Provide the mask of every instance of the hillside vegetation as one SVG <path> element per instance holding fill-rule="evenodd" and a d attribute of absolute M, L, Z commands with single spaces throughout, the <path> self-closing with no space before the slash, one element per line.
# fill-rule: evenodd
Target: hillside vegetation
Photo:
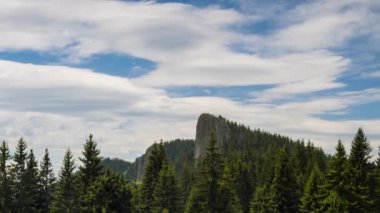
<path fill-rule="evenodd" d="M 79 162 L 75 161 L 69 149 L 66 153 L 58 177 L 54 176 L 48 150 L 38 165 L 32 150 L 28 151 L 27 144 L 22 137 L 18 142 L 15 153 L 10 153 L 6 141 L 0 145 L 0 212 L 140 212 L 144 213 L 155 212 L 192 212 L 242 212 L 247 213 L 266 212 L 376 212 L 380 207 L 380 157 L 372 163 L 370 154 L 372 149 L 362 129 L 358 129 L 348 152 L 340 141 L 337 142 L 336 151 L 332 156 L 326 155 L 322 149 L 313 145 L 311 141 L 293 140 L 284 136 L 269 133 L 258 129 L 252 130 L 245 126 L 208 114 L 202 114 L 198 121 L 195 140 L 178 139 L 173 141 L 156 143 L 147 149 L 146 153 L 131 163 L 118 159 L 103 158 L 92 135 L 86 140 Z"/>

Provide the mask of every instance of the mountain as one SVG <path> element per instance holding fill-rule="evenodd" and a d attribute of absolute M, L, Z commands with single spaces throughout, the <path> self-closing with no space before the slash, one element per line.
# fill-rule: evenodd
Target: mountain
<path fill-rule="evenodd" d="M 288 137 L 266 132 L 259 129 L 252 130 L 247 126 L 228 120 L 221 116 L 216 116 L 208 113 L 204 113 L 199 116 L 196 128 L 196 136 L 195 140 L 189 139 L 177 139 L 172 141 L 164 142 L 164 147 L 170 163 L 175 167 L 176 175 L 180 175 L 186 163 L 192 163 L 205 156 L 206 151 L 206 147 L 212 132 L 216 135 L 218 147 L 226 158 L 233 155 L 240 155 L 240 158 L 248 158 L 250 161 L 253 155 L 259 162 L 259 159 L 266 159 L 275 153 L 280 149 L 285 147 L 295 155 L 302 154 L 307 151 L 312 156 L 307 158 L 301 156 L 299 159 L 295 159 L 296 163 L 304 165 L 308 173 L 312 166 L 312 162 L 315 158 L 319 162 L 321 169 L 326 168 L 325 161 L 327 157 L 320 148 L 314 147 L 312 143 L 298 140 L 294 141 Z M 123 174 L 131 180 L 141 180 L 150 151 L 152 146 L 150 146 L 143 155 L 139 157 L 133 162 L 128 162 L 117 159 L 104 159 L 102 163 L 106 167 Z M 264 163 L 256 163 L 258 168 L 256 169 L 266 170 Z"/>
<path fill-rule="evenodd" d="M 117 158 L 113 159 L 107 158 L 103 159 L 102 164 L 105 169 L 109 169 L 114 171 L 120 174 L 122 174 L 130 180 L 141 180 L 146 163 L 149 155 L 153 146 L 152 144 L 141 157 L 136 158 L 134 162 L 128 162 Z M 170 162 L 174 167 L 177 174 L 181 174 L 183 167 L 183 162 L 193 161 L 194 144 L 194 140 L 177 139 L 163 143 L 166 154 Z"/>

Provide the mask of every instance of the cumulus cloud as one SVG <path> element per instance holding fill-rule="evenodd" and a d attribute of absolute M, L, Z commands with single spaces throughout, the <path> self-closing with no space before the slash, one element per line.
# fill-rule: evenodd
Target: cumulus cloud
<path fill-rule="evenodd" d="M 288 11 L 282 11 L 278 18 L 279 26 L 267 35 L 243 34 L 232 27 L 258 21 L 249 14 L 214 6 L 199 8 L 181 3 L 172 3 L 74 0 L 60 1 L 48 1 L 38 0 L 31 2 L 16 0 L 10 1 L 0 0 L 0 51 L 30 50 L 61 55 L 64 65 L 39 65 L 0 60 L 0 134 L 13 145 L 22 134 L 41 154 L 44 146 L 56 150 L 55 165 L 59 164 L 65 148 L 71 146 L 78 155 L 86 137 L 90 132 L 94 133 L 105 156 L 120 157 L 131 160 L 157 139 L 194 138 L 197 115 L 203 112 L 219 114 L 250 126 L 288 135 L 292 137 L 310 139 L 331 151 L 337 139 L 341 138 L 348 142 L 358 127 L 363 126 L 375 145 L 380 145 L 380 121 L 376 118 L 372 120 L 355 120 L 333 121 L 320 118 L 321 114 L 342 113 L 351 106 L 380 100 L 378 88 L 369 88 L 364 90 L 335 93 L 327 97 L 312 95 L 314 92 L 346 87 L 339 79 L 349 68 L 351 60 L 335 52 L 332 48 L 341 47 L 349 40 L 359 35 L 373 35 L 379 25 L 373 21 L 377 16 L 370 7 L 374 1 L 348 1 L 340 2 L 322 1 L 305 3 Z M 157 65 L 155 69 L 143 76 L 129 79 L 97 73 L 89 69 L 72 68 L 71 65 L 91 56 L 103 53 L 121 53 L 154 61 Z M 251 93 L 251 100 L 240 102 L 220 97 L 170 97 L 165 90 L 170 86 L 245 86 L 250 85 L 272 85 L 271 89 Z M 243 44 L 250 53 L 236 51 L 233 47 L 237 43 Z M 300 101 L 296 98 L 301 94 L 310 94 L 310 99 Z M 375 25 L 369 30 L 363 29 L 371 23 Z M 266 19 L 271 14 L 266 14 L 259 18 Z M 278 105 L 273 101 L 286 100 Z"/>

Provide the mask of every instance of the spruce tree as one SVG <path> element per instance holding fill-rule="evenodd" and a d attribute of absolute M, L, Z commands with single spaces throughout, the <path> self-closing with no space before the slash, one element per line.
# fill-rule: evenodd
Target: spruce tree
<path fill-rule="evenodd" d="M 269 204 L 271 209 L 270 211 L 275 211 L 287 213 L 287 212 L 291 213 L 298 212 L 298 202 L 299 194 L 298 187 L 296 183 L 296 179 L 294 176 L 293 165 L 290 164 L 290 162 L 287 150 L 280 150 L 278 153 L 278 158 L 276 162 L 275 171 L 275 175 L 270 188 L 270 195 L 269 193 L 270 200 Z"/>
<path fill-rule="evenodd" d="M 0 212 L 8 213 L 11 212 L 12 206 L 12 191 L 11 187 L 12 181 L 9 167 L 8 162 L 11 158 L 10 152 L 7 143 L 3 141 L 0 147 Z"/>
<path fill-rule="evenodd" d="M 373 210 L 377 210 L 380 209 L 380 146 L 378 156 L 376 161 L 374 162 L 373 167 L 370 173 L 369 184 L 370 197 L 373 203 Z"/>
<path fill-rule="evenodd" d="M 301 198 L 301 203 L 300 208 L 301 212 L 318 212 L 321 210 L 322 200 L 323 199 L 322 195 L 324 194 L 322 186 L 324 182 L 324 179 L 322 175 L 318 165 L 316 164 L 315 164 L 313 169 L 306 184 L 303 195 Z"/>
<path fill-rule="evenodd" d="M 223 172 L 223 173 L 219 182 L 218 193 L 218 211 L 215 212 L 219 212 L 241 213 L 243 213 L 242 208 L 240 204 L 239 199 L 236 193 L 236 189 L 234 187 L 233 180 L 233 176 L 230 170 L 227 166 L 225 166 Z"/>
<path fill-rule="evenodd" d="M 78 187 L 77 178 L 74 174 L 75 164 L 72 153 L 69 148 L 65 154 L 62 166 L 58 176 L 58 180 L 55 189 L 52 202 L 50 207 L 50 211 L 54 213 L 59 213 L 66 212 L 70 213 L 79 212 L 78 197 Z"/>
<path fill-rule="evenodd" d="M 50 160 L 49 153 L 47 149 L 45 149 L 45 153 L 42 161 L 40 164 L 40 175 L 39 173 L 40 179 L 39 208 L 42 213 L 47 213 L 49 210 L 50 203 L 52 199 L 55 180 L 56 180 L 53 170 L 51 161 Z"/>
<path fill-rule="evenodd" d="M 273 213 L 278 212 L 274 209 L 272 209 L 270 205 L 269 188 L 269 187 L 264 185 L 262 186 L 257 187 L 252 200 L 250 204 L 250 213 Z"/>
<path fill-rule="evenodd" d="M 181 197 L 182 202 L 181 205 L 181 209 L 184 209 L 185 203 L 186 205 L 186 200 L 188 197 L 190 193 L 192 185 L 193 185 L 194 178 L 193 177 L 193 167 L 192 167 L 188 164 L 190 163 L 186 161 L 181 176 L 180 181 Z"/>
<path fill-rule="evenodd" d="M 91 133 L 89 137 L 84 145 L 84 149 L 82 152 L 83 157 L 78 159 L 83 163 L 79 168 L 80 184 L 80 194 L 81 212 L 90 212 L 91 207 L 86 201 L 88 200 L 88 196 L 91 196 L 88 191 L 89 186 L 100 176 L 102 175 L 102 171 L 103 167 L 101 164 L 100 150 L 97 147 L 97 143 L 93 139 L 93 135 L 92 137 Z"/>
<path fill-rule="evenodd" d="M 348 198 L 350 202 L 350 212 L 369 212 L 373 207 L 373 203 L 369 195 L 369 177 L 371 170 L 371 165 L 369 161 L 371 157 L 371 148 L 369 143 L 361 127 L 359 129 L 352 143 L 351 148 L 350 154 L 348 160 L 348 170 L 347 174 L 348 178 L 348 190 L 349 194 Z"/>
<path fill-rule="evenodd" d="M 186 205 L 186 212 L 210 212 L 214 213 L 218 211 L 218 190 L 219 186 L 218 186 L 222 173 L 222 160 L 220 154 L 216 145 L 217 143 L 216 137 L 214 132 L 212 132 L 207 148 L 206 155 L 200 166 L 200 171 L 195 184 L 194 184 L 189 197 L 188 202 Z"/>
<path fill-rule="evenodd" d="M 175 213 L 180 212 L 180 204 L 181 206 L 180 199 L 181 197 L 174 171 L 167 161 L 165 160 L 163 163 L 162 169 L 159 173 L 158 182 L 155 188 L 154 195 L 154 212 L 162 212 L 167 211 L 170 213 Z"/>
<path fill-rule="evenodd" d="M 102 174 L 102 168 L 101 162 L 100 151 L 97 147 L 97 143 L 93 140 L 93 137 L 90 133 L 89 139 L 87 139 L 85 144 L 84 145 L 84 149 L 82 152 L 83 157 L 79 158 L 82 163 L 82 164 L 79 168 L 80 175 L 82 187 L 82 193 L 86 193 L 88 187 L 96 178 Z"/>
<path fill-rule="evenodd" d="M 240 212 L 240 207 L 237 202 L 237 198 L 235 192 L 231 190 L 229 185 L 232 181 L 228 178 L 228 175 L 223 173 L 223 161 L 218 150 L 216 137 L 214 132 L 212 132 L 209 143 L 208 143 L 206 155 L 200 166 L 200 172 L 195 184 L 193 186 L 187 202 L 185 212 L 207 212 L 214 213 L 223 211 L 228 212 Z M 230 196 L 229 201 L 224 195 Z M 225 181 L 222 179 L 229 179 Z"/>
<path fill-rule="evenodd" d="M 39 210 L 37 204 L 39 192 L 39 176 L 38 165 L 34 155 L 33 150 L 30 150 L 30 152 L 27 158 L 27 166 L 26 168 L 24 186 L 22 187 L 26 194 L 26 195 L 25 199 L 23 203 L 20 203 L 20 208 L 21 212 L 39 212 Z"/>
<path fill-rule="evenodd" d="M 26 165 L 27 153 L 26 148 L 27 150 L 27 145 L 23 138 L 20 138 L 20 139 L 17 144 L 15 152 L 13 156 L 13 160 L 14 162 L 12 165 L 12 175 L 14 180 L 13 187 L 14 194 L 13 203 L 13 211 L 17 212 L 21 212 L 24 211 L 26 201 L 27 197 L 27 192 L 25 191 L 26 181 L 25 183 L 26 177 L 25 175 L 26 171 Z"/>
<path fill-rule="evenodd" d="M 329 168 L 325 183 L 323 186 L 324 192 L 322 204 L 321 211 L 330 212 L 344 212 L 348 211 L 348 203 L 347 196 L 348 192 L 347 185 L 347 179 L 346 175 L 347 169 L 347 157 L 346 152 L 344 146 L 340 140 L 339 140 L 336 147 L 336 151 L 334 155 L 330 160 L 329 164 Z"/>
<path fill-rule="evenodd" d="M 165 161 L 166 161 L 166 156 L 164 148 L 162 143 L 157 144 L 155 143 L 152 147 L 150 152 L 148 155 L 148 161 L 145 168 L 144 174 L 142 180 L 141 192 L 141 196 L 140 211 L 143 212 L 152 212 L 152 204 L 155 202 L 154 197 L 154 191 L 158 183 L 159 174 Z"/>
<path fill-rule="evenodd" d="M 252 174 L 251 168 L 254 166 L 247 163 L 242 161 L 243 160 L 239 158 L 235 160 L 233 160 L 231 171 L 232 175 L 231 176 L 233 182 L 232 184 L 235 189 L 244 213 L 248 213 L 250 208 L 250 204 L 252 197 L 252 193 L 254 190 L 253 181 L 256 181 Z"/>
<path fill-rule="evenodd" d="M 86 212 L 123 212 L 127 213 L 132 211 L 131 204 L 131 200 L 132 196 L 131 191 L 126 181 L 125 181 L 118 175 L 107 170 L 107 172 L 101 176 L 97 177 L 90 185 L 88 189 L 88 193 L 86 197 L 86 203 L 90 208 Z"/>

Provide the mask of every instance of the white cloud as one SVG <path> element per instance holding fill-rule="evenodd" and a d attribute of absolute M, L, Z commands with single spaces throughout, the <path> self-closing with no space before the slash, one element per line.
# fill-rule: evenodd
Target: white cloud
<path fill-rule="evenodd" d="M 310 139 L 330 151 L 340 137 L 348 142 L 359 126 L 363 126 L 374 143 L 380 145 L 380 120 L 357 120 L 331 121 L 320 118 L 315 114 L 343 112 L 352 105 L 379 100 L 379 89 L 372 89 L 334 94 L 328 97 L 312 97 L 305 101 L 299 101 L 294 96 L 346 86 L 336 80 L 345 72 L 351 61 L 327 49 L 341 46 L 357 35 L 357 29 L 361 30 L 371 22 L 376 30 L 379 25 L 372 21 L 378 17 L 367 8 L 368 2 L 345 1 L 346 3 L 323 1 L 302 5 L 277 17 L 284 20 L 282 27 L 266 36 L 240 34 L 228 27 L 244 23 L 248 17 L 236 11 L 214 7 L 198 8 L 184 4 L 174 3 L 99 1 L 46 1 L 38 0 L 31 2 L 16 0 L 10 1 L 0 0 L 0 51 L 11 51 L 28 49 L 63 54 L 72 63 L 95 54 L 104 53 L 123 53 L 157 62 L 157 68 L 147 75 L 133 79 L 122 78 L 96 73 L 91 70 L 61 66 L 25 64 L 0 60 L 0 134 L 13 145 L 21 134 L 41 153 L 45 146 L 57 151 L 55 164 L 59 164 L 65 147 L 71 146 L 78 155 L 86 137 L 90 132 L 94 133 L 105 156 L 117 156 L 131 160 L 156 139 L 194 138 L 196 119 L 201 112 L 212 112 L 251 126 L 288 135 L 292 137 Z M 255 94 L 252 102 L 242 103 L 225 98 L 203 97 L 171 98 L 165 91 L 166 86 L 228 86 L 257 85 L 271 84 L 275 87 Z M 256 54 L 237 53 L 230 47 L 237 43 L 243 43 L 250 49 L 256 50 Z M 285 103 L 275 105 L 271 101 L 285 98 Z M 373 31 L 364 31 L 360 34 L 373 34 Z"/>
<path fill-rule="evenodd" d="M 365 72 L 364 77 L 373 78 L 380 78 L 380 71 L 373 71 L 375 72 L 366 73 Z"/>

